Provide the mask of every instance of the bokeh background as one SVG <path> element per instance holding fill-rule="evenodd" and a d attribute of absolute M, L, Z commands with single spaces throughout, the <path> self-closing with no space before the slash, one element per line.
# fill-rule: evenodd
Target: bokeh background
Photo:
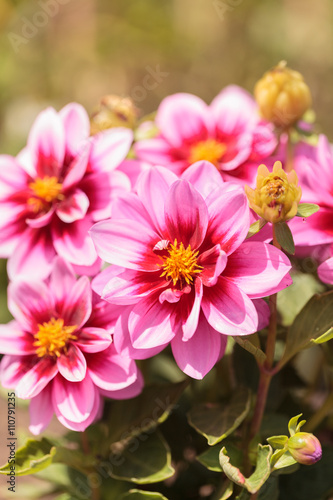
<path fill-rule="evenodd" d="M 333 141 L 333 0 L 209 0 L 0 0 L 0 153 L 16 155 L 24 145 L 29 129 L 39 111 L 50 105 L 58 109 L 71 101 L 81 102 L 91 114 L 103 94 L 114 94 L 131 97 L 143 115 L 154 111 L 165 96 L 179 91 L 194 93 L 208 102 L 225 86 L 232 83 L 240 85 L 252 92 L 256 80 L 268 69 L 284 58 L 291 67 L 303 74 L 312 91 L 314 108 L 317 118 L 317 130 L 325 133 Z M 6 305 L 6 291 L 7 281 L 4 261 L 0 261 L 0 323 L 8 321 L 9 317 Z M 23 404 L 18 415 L 18 431 L 26 435 L 28 422 L 27 408 Z M 5 433 L 6 401 L 2 399 L 0 409 L 0 428 Z M 0 462 L 6 461 L 6 451 L 2 441 L 0 447 Z M 59 430 L 55 422 L 54 433 Z M 22 497 L 28 498 L 26 489 Z"/>

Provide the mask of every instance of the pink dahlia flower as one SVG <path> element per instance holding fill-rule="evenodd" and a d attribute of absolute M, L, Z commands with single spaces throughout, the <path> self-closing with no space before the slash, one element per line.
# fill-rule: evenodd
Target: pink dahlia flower
<path fill-rule="evenodd" d="M 110 330 L 115 321 L 115 311 L 105 302 L 92 295 L 89 279 L 85 276 L 76 280 L 70 265 L 58 257 L 48 281 L 28 281 L 18 280 L 10 284 L 8 294 L 9 309 L 15 319 L 8 324 L 0 326 L 0 350 L 5 354 L 0 364 L 0 380 L 5 388 L 14 388 L 18 397 L 30 400 L 30 431 L 35 434 L 40 433 L 49 423 L 54 412 L 62 424 L 70 429 L 82 431 L 101 415 L 103 396 L 118 399 L 132 397 L 138 394 L 142 387 L 142 378 L 133 360 L 123 353 L 117 352 L 112 342 Z"/>
<path fill-rule="evenodd" d="M 180 93 L 166 97 L 159 106 L 156 117 L 156 124 L 159 130 L 157 137 L 138 141 L 135 145 L 135 150 L 139 159 L 149 162 L 154 165 L 168 166 L 178 175 L 184 171 L 189 165 L 201 160 L 207 160 L 214 164 L 226 180 L 237 179 L 252 184 L 256 174 L 258 164 L 264 161 L 274 150 L 277 144 L 271 125 L 259 119 L 256 103 L 252 97 L 244 90 L 236 86 L 229 86 L 222 91 L 212 102 L 209 107 L 200 98 L 190 94 Z"/>
<path fill-rule="evenodd" d="M 318 267 L 317 271 L 319 277 L 321 281 L 329 284 L 333 284 L 333 257 L 329 257 L 326 261 L 321 263 Z"/>
<path fill-rule="evenodd" d="M 98 258 L 88 232 L 92 223 L 110 217 L 112 199 L 121 192 L 130 190 L 130 181 L 124 173 L 114 169 L 124 160 L 132 143 L 133 135 L 129 129 L 112 129 L 89 138 L 90 125 L 88 116 L 82 106 L 74 103 L 66 106 L 58 113 L 52 108 L 48 108 L 38 116 L 30 132 L 26 148 L 15 158 L 5 155 L 0 155 L 0 257 L 9 257 L 8 272 L 12 279 L 19 275 L 46 277 L 50 272 L 53 260 L 57 254 L 79 267 L 80 274 L 93 273 L 99 265 Z"/>
<path fill-rule="evenodd" d="M 147 357 L 161 350 L 170 342 L 177 363 L 184 372 L 195 378 L 202 378 L 212 367 L 223 353 L 228 335 L 246 335 L 257 331 L 261 315 L 267 314 L 264 301 L 259 301 L 258 310 L 253 300 L 266 296 L 283 288 L 291 282 L 288 273 L 290 266 L 288 258 L 273 246 L 260 242 L 245 241 L 250 222 L 249 208 L 245 194 L 239 186 L 226 183 L 216 187 L 208 171 L 209 167 L 218 175 L 214 166 L 198 163 L 186 171 L 186 178 L 180 180 L 170 171 L 162 167 L 156 167 L 142 173 L 137 184 L 137 194 L 129 194 L 116 201 L 113 218 L 96 224 L 90 231 L 99 256 L 105 261 L 116 265 L 103 272 L 97 279 L 97 290 L 102 290 L 102 297 L 112 303 L 130 306 L 119 321 L 115 331 L 115 342 L 124 346 L 130 341 L 132 349 L 141 350 L 139 357 Z"/>

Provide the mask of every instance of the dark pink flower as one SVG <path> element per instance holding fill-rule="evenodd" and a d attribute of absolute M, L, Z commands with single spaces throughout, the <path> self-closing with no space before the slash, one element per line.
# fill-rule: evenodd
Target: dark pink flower
<path fill-rule="evenodd" d="M 116 318 L 116 311 L 105 302 L 92 295 L 89 279 L 85 276 L 76 280 L 70 265 L 58 257 L 48 281 L 29 281 L 18 280 L 10 284 L 8 292 L 9 309 L 15 319 L 8 324 L 0 326 L 0 352 L 5 354 L 0 364 L 0 377 L 3 387 L 14 388 L 18 397 L 25 399 L 30 399 L 31 433 L 38 434 L 48 425 L 54 412 L 63 425 L 74 430 L 82 431 L 100 416 L 104 396 L 116 399 L 132 397 L 138 394 L 142 387 L 142 379 L 133 360 L 123 353 L 117 352 L 112 342 L 111 330 Z"/>
<path fill-rule="evenodd" d="M 250 225 L 250 214 L 246 197 L 240 186 L 222 182 L 217 170 L 208 162 L 199 162 L 186 171 L 182 179 L 163 167 L 155 167 L 142 173 L 137 184 L 137 194 L 131 193 L 116 201 L 112 219 L 94 225 L 91 234 L 99 256 L 105 261 L 115 265 L 106 269 L 95 281 L 95 288 L 101 292 L 103 298 L 114 304 L 129 306 L 118 321 L 115 332 L 115 341 L 131 352 L 141 350 L 137 357 L 147 357 L 161 350 L 170 342 L 177 363 L 184 372 L 195 378 L 202 378 L 212 367 L 224 351 L 227 335 L 245 335 L 255 332 L 267 316 L 266 303 L 256 300 L 282 289 L 291 282 L 288 273 L 290 266 L 288 258 L 273 246 L 260 242 L 244 241 Z"/>
<path fill-rule="evenodd" d="M 52 108 L 48 108 L 38 116 L 30 132 L 26 148 L 15 158 L 5 155 L 0 156 L 0 256 L 9 257 L 8 272 L 12 279 L 18 275 L 46 277 L 49 273 L 56 253 L 79 268 L 81 272 L 94 273 L 99 267 L 100 263 L 89 235 L 88 230 L 94 222 L 110 217 L 112 199 L 121 192 L 130 190 L 130 181 L 124 173 L 114 169 L 126 158 L 134 135 L 127 129 L 112 129 L 89 138 L 90 125 L 88 115 L 79 104 L 69 104 L 58 113 Z"/>

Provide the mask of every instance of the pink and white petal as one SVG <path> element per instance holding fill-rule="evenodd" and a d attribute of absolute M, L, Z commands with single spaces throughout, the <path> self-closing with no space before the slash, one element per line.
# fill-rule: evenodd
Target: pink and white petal
<path fill-rule="evenodd" d="M 228 258 L 228 264 L 223 274 L 240 288 L 251 298 L 258 298 L 267 296 L 280 290 L 292 282 L 290 277 L 281 284 L 282 279 L 287 276 L 291 268 L 290 262 L 287 256 L 280 250 L 269 244 L 258 242 L 246 241 L 232 254 Z"/>
<path fill-rule="evenodd" d="M 204 245 L 204 249 L 208 249 L 217 244 L 221 245 L 222 250 L 224 250 L 228 256 L 243 242 L 247 235 L 250 224 L 250 213 L 247 198 L 242 188 L 233 186 L 231 190 L 224 192 L 222 189 L 220 193 L 216 190 L 206 199 L 209 215 L 209 222 Z"/>
<path fill-rule="evenodd" d="M 66 261 L 60 257 L 56 257 L 54 261 L 54 265 L 50 276 L 49 285 L 51 291 L 51 295 L 55 298 L 58 303 L 60 303 L 64 301 L 68 295 L 69 291 L 72 289 L 76 282 L 76 278 L 71 264 Z"/>
<path fill-rule="evenodd" d="M 245 162 L 249 159 L 252 151 L 252 141 L 253 139 L 251 131 L 246 131 L 236 137 L 232 136 L 224 136 L 222 134 L 219 138 L 220 142 L 224 143 L 226 146 L 226 151 L 223 156 L 219 163 L 219 167 L 221 171 L 225 172 L 229 172 L 234 170 L 241 166 Z"/>
<path fill-rule="evenodd" d="M 121 267 L 115 266 L 109 266 L 104 269 L 97 275 L 94 278 L 91 283 L 92 290 L 97 294 L 101 296 L 105 287 L 110 280 L 114 277 L 119 275 L 120 274 L 125 271 L 125 269 Z"/>
<path fill-rule="evenodd" d="M 91 148 L 91 143 L 87 142 L 82 148 L 78 154 L 74 157 L 70 164 L 65 171 L 65 177 L 62 185 L 63 191 L 67 191 L 74 187 L 81 181 L 85 174 L 88 166 L 89 159 Z"/>
<path fill-rule="evenodd" d="M 202 299 L 202 308 L 207 320 L 215 330 L 226 335 L 246 335 L 256 332 L 258 328 L 258 315 L 255 307 L 253 303 L 243 291 L 230 281 L 220 276 L 215 286 L 205 288 L 205 292 Z"/>
<path fill-rule="evenodd" d="M 75 325 L 78 329 L 86 323 L 90 316 L 92 311 L 92 293 L 89 278 L 83 275 L 79 280 L 74 283 L 69 291 L 62 305 L 60 303 L 58 306 L 60 310 L 60 315 L 64 320 L 64 325 Z"/>
<path fill-rule="evenodd" d="M 22 236 L 27 228 L 26 222 L 27 210 L 23 207 L 13 202 L 1 202 L 0 221 L 0 257 L 5 258 L 10 257 L 13 253 L 18 244 L 22 241 Z"/>
<path fill-rule="evenodd" d="M 111 334 L 106 330 L 101 328 L 91 327 L 86 327 L 81 330 L 79 334 L 78 339 L 75 344 L 80 350 L 86 353 L 94 353 L 98 352 L 103 351 L 109 347 L 112 343 Z"/>
<path fill-rule="evenodd" d="M 16 321 L 11 321 L 5 325 L 0 325 L 0 352 L 3 354 L 19 355 L 23 355 L 34 354 L 36 349 L 33 345 L 34 337 L 30 334 L 23 330 L 21 325 Z"/>
<path fill-rule="evenodd" d="M 42 228 L 38 229 L 28 228 L 22 235 L 19 245 L 15 248 L 15 252 L 9 259 L 7 267 L 8 275 L 11 280 L 19 278 L 36 279 L 45 279 L 50 273 L 52 268 L 52 264 L 56 254 L 49 232 Z"/>
<path fill-rule="evenodd" d="M 7 155 L 0 155 L 0 199 L 4 199 L 11 195 L 16 193 L 22 190 L 27 188 L 28 180 L 29 179 L 27 174 L 20 165 L 16 159 L 11 156 Z"/>
<path fill-rule="evenodd" d="M 27 225 L 32 228 L 41 228 L 46 226 L 49 225 L 54 215 L 55 211 L 55 207 L 53 205 L 48 212 L 42 215 L 35 218 L 27 218 L 26 221 Z"/>
<path fill-rule="evenodd" d="M 332 208 L 321 207 L 319 211 L 308 218 L 304 220 L 302 217 L 296 217 L 289 222 L 289 225 L 293 235 L 296 246 L 308 246 L 329 244 L 333 242 L 333 230 L 332 215 L 333 213 Z"/>
<path fill-rule="evenodd" d="M 110 391 L 99 389 L 100 393 L 104 396 L 113 399 L 117 400 L 128 399 L 133 398 L 140 394 L 143 388 L 144 384 L 144 380 L 142 375 L 140 371 L 138 371 L 136 380 L 129 386 L 119 390 Z"/>
<path fill-rule="evenodd" d="M 84 142 L 89 138 L 90 132 L 90 124 L 88 115 L 85 109 L 79 103 L 70 103 L 59 111 L 59 115 L 63 123 L 65 134 L 66 150 L 72 157 L 76 156 Z"/>
<path fill-rule="evenodd" d="M 30 176 L 28 177 L 34 178 L 38 175 L 36 170 L 37 166 L 34 156 L 28 148 L 29 147 L 24 147 L 18 154 L 16 157 L 17 162 L 19 163 L 23 170 L 24 171 Z"/>
<path fill-rule="evenodd" d="M 31 399 L 29 407 L 30 421 L 29 430 L 32 434 L 37 435 L 41 433 L 49 425 L 52 418 L 54 412 L 53 409 L 51 396 L 52 392 L 51 384 L 49 384 L 39 394 Z"/>
<path fill-rule="evenodd" d="M 86 360 L 80 349 L 73 343 L 71 343 L 68 348 L 66 354 L 61 354 L 57 361 L 57 366 L 60 374 L 67 380 L 71 382 L 77 382 L 81 381 L 85 378 L 86 374 L 87 366 Z"/>
<path fill-rule="evenodd" d="M 96 223 L 90 231 L 90 233 L 98 254 L 104 261 L 131 269 L 147 271 L 155 271 L 160 269 L 161 259 L 153 251 L 155 244 L 160 240 L 160 236 L 153 230 L 137 221 L 122 219 L 113 219 Z"/>
<path fill-rule="evenodd" d="M 83 219 L 85 216 L 89 207 L 89 199 L 85 193 L 79 189 L 76 189 L 73 193 L 68 196 L 57 206 L 56 211 L 57 216 L 65 223 L 71 223 L 77 220 Z"/>
<path fill-rule="evenodd" d="M 218 277 L 224 270 L 227 264 L 228 258 L 225 252 L 220 248 L 222 247 L 218 244 L 212 248 L 204 252 L 199 256 L 197 263 L 204 268 L 200 274 L 200 278 L 205 286 L 212 286 L 216 284 Z"/>
<path fill-rule="evenodd" d="M 171 185 L 178 180 L 177 176 L 168 169 L 161 167 L 153 167 L 142 173 L 139 178 L 136 186 L 139 198 L 151 217 L 155 229 L 160 235 L 164 234 L 166 226 L 165 219 L 165 201 Z"/>
<path fill-rule="evenodd" d="M 182 146 L 184 141 L 205 139 L 208 135 L 209 123 L 208 106 L 198 97 L 194 95 L 183 93 L 178 93 L 167 97 L 162 101 L 158 109 L 155 122 L 157 126 L 167 140 L 173 147 L 178 148 Z"/>
<path fill-rule="evenodd" d="M 269 304 L 262 299 L 254 299 L 252 301 L 257 311 L 258 315 L 258 331 L 263 329 L 267 327 L 269 323 L 270 313 Z"/>
<path fill-rule="evenodd" d="M 110 391 L 116 390 L 114 391 L 120 390 L 134 383 L 137 378 L 137 368 L 133 359 L 116 353 L 114 346 L 111 345 L 107 351 L 88 356 L 88 372 L 94 384 L 100 388 Z"/>
<path fill-rule="evenodd" d="M 40 359 L 37 363 L 28 370 L 20 380 L 15 390 L 18 397 L 24 399 L 30 399 L 39 394 L 48 384 L 56 375 L 58 371 L 57 365 L 52 358 L 46 357 Z"/>
<path fill-rule="evenodd" d="M 69 420 L 78 423 L 83 422 L 89 418 L 92 411 L 93 413 L 96 392 L 98 392 L 88 373 L 87 376 L 81 382 L 70 382 L 59 375 L 53 380 L 52 403 L 58 419 L 60 415 Z"/>
<path fill-rule="evenodd" d="M 223 180 L 220 174 L 217 169 L 213 164 L 205 160 L 196 162 L 186 169 L 182 175 L 181 174 L 181 179 L 185 180 L 191 183 L 204 199 L 214 190 L 221 187 L 223 184 Z"/>
<path fill-rule="evenodd" d="M 325 283 L 332 284 L 333 284 L 333 257 L 331 257 L 321 264 L 319 265 L 317 270 L 319 279 Z"/>
<path fill-rule="evenodd" d="M 162 305 L 158 298 L 159 292 L 156 292 L 144 298 L 134 306 L 129 316 L 129 320 L 128 324 L 131 341 L 134 347 L 138 349 L 147 349 L 167 344 L 175 336 L 176 330 L 176 320 L 174 312 L 174 304 L 164 301 Z"/>
<path fill-rule="evenodd" d="M 98 257 L 97 257 L 94 263 L 88 266 L 81 266 L 73 264 L 72 264 L 74 272 L 79 275 L 84 275 L 93 277 L 94 276 L 100 271 L 102 266 L 102 262 L 100 258 Z"/>
<path fill-rule="evenodd" d="M 184 294 L 182 298 L 181 307 L 182 324 L 183 338 L 184 341 L 188 341 L 194 334 L 198 326 L 199 316 L 201 309 L 201 302 L 203 294 L 203 285 L 201 279 L 197 278 L 195 281 L 194 292 L 194 302 L 193 300 L 189 303 L 190 307 L 189 311 L 184 303 L 188 303 L 190 294 L 186 295 Z"/>
<path fill-rule="evenodd" d="M 220 358 L 225 349 L 227 341 L 227 337 L 219 333 L 211 327 L 201 312 L 197 329 L 192 337 L 185 342 L 179 332 L 171 342 L 172 351 L 177 364 L 182 371 L 189 376 L 196 379 L 202 379 L 213 367 Z"/>
<path fill-rule="evenodd" d="M 29 356 L 5 355 L 0 362 L 0 378 L 2 386 L 6 388 L 16 388 L 18 384 L 22 378 L 29 369 L 36 364 L 36 356 L 28 355 Z"/>
<path fill-rule="evenodd" d="M 30 131 L 27 143 L 28 148 L 32 156 L 32 159 L 36 166 L 36 172 L 38 177 L 51 176 L 59 177 L 60 172 L 65 156 L 65 134 L 63 124 L 58 114 L 53 108 L 49 107 L 38 115 Z"/>
<path fill-rule="evenodd" d="M 255 127 L 252 133 L 252 142 L 252 151 L 251 158 L 260 161 L 264 158 L 272 154 L 276 148 L 277 144 L 277 138 L 275 134 L 273 129 L 272 124 L 265 122 L 259 122 Z"/>
<path fill-rule="evenodd" d="M 125 219 L 137 221 L 148 228 L 149 232 L 153 226 L 152 220 L 145 207 L 138 197 L 136 193 L 127 193 L 124 195 L 119 197 L 113 202 L 112 209 L 112 217 L 115 219 Z"/>
<path fill-rule="evenodd" d="M 169 235 L 169 239 L 173 242 L 177 239 L 178 245 L 182 242 L 185 248 L 190 244 L 192 249 L 198 248 L 205 238 L 208 222 L 208 213 L 206 203 L 200 194 L 186 181 L 181 180 L 172 184 L 165 201 L 165 216 L 167 231 Z"/>
<path fill-rule="evenodd" d="M 131 129 L 119 127 L 120 128 L 113 128 L 99 133 L 94 136 L 92 140 L 92 147 L 90 157 L 90 165 L 93 171 L 102 171 L 109 172 L 117 167 L 126 157 L 133 141 L 133 133 Z"/>
<path fill-rule="evenodd" d="M 150 168 L 149 164 L 139 160 L 135 159 L 125 159 L 119 166 L 116 171 L 120 171 L 126 175 L 130 181 L 131 185 L 131 189 L 134 189 L 139 176 L 141 175 L 141 173 Z"/>
<path fill-rule="evenodd" d="M 103 400 L 98 389 L 94 386 L 94 401 L 91 410 L 86 418 L 81 421 L 74 421 L 66 418 L 59 409 L 58 407 L 55 407 L 55 413 L 60 423 L 67 428 L 74 431 L 82 432 L 102 416 L 103 404 Z"/>
<path fill-rule="evenodd" d="M 136 155 L 139 159 L 149 163 L 152 165 L 157 165 L 166 166 L 172 161 L 170 145 L 165 138 L 161 137 L 154 137 L 156 138 L 146 139 L 142 140 L 135 143 L 134 148 Z"/>
<path fill-rule="evenodd" d="M 90 237 L 88 230 L 92 227 L 93 223 L 90 217 L 86 216 L 84 219 L 78 220 L 69 224 L 67 224 L 59 220 L 54 220 L 51 227 L 54 247 L 58 254 L 59 255 L 73 264 L 81 266 L 90 266 L 96 263 L 97 256 L 93 242 Z"/>
<path fill-rule="evenodd" d="M 179 302 L 180 298 L 184 295 L 184 291 L 170 288 L 167 288 L 167 289 L 161 292 L 159 296 L 159 301 L 162 305 L 164 301 L 166 301 L 170 303 L 175 303 Z M 166 283 L 166 286 L 169 286 L 169 283 Z"/>

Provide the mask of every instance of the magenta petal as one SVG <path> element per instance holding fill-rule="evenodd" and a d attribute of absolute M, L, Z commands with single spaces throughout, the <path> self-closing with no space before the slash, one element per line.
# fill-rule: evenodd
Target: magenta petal
<path fill-rule="evenodd" d="M 204 295 L 202 299 L 202 308 L 207 320 L 215 330 L 226 335 L 244 335 L 253 333 L 257 331 L 258 323 L 258 314 L 252 302 L 245 293 L 234 284 L 225 278 L 220 276 L 215 286 L 211 287 L 206 287 Z"/>
<path fill-rule="evenodd" d="M 99 390 L 101 394 L 106 397 L 118 400 L 134 398 L 136 396 L 140 394 L 144 385 L 144 380 L 142 375 L 140 371 L 138 371 L 136 380 L 127 387 L 123 388 L 124 389 L 108 391 L 100 388 Z"/>
<path fill-rule="evenodd" d="M 64 321 L 65 325 L 75 325 L 78 329 L 86 323 L 91 314 L 92 308 L 92 293 L 89 278 L 84 276 L 77 280 L 68 292 L 68 294 L 63 304 L 60 314 Z"/>
<path fill-rule="evenodd" d="M 113 128 L 99 133 L 94 136 L 92 140 L 92 148 L 90 158 L 90 164 L 93 171 L 110 171 L 116 168 L 126 157 L 130 149 L 133 139 L 133 133 L 130 129 L 118 127 L 120 128 Z"/>
<path fill-rule="evenodd" d="M 36 362 L 36 356 L 31 355 L 27 356 L 5 355 L 0 362 L 0 378 L 2 386 L 6 388 L 16 388 L 18 384 L 21 379 L 25 374 Z"/>
<path fill-rule="evenodd" d="M 74 186 L 76 186 L 81 180 L 86 172 L 88 164 L 90 151 L 91 149 L 91 144 L 87 143 L 72 161 L 68 168 L 66 169 L 65 173 L 65 177 L 63 183 L 63 190 L 67 191 Z"/>
<path fill-rule="evenodd" d="M 234 283 L 251 298 L 258 298 L 270 295 L 284 288 L 292 282 L 291 277 L 282 283 L 281 281 L 291 269 L 291 265 L 289 259 L 283 252 L 271 245 L 259 242 L 246 241 L 234 253 L 229 256 L 227 266 L 223 275 Z"/>
<path fill-rule="evenodd" d="M 24 399 L 29 399 L 39 394 L 56 375 L 58 372 L 57 364 L 55 363 L 53 359 L 45 357 L 40 359 L 30 370 L 26 372 L 19 382 L 16 388 L 16 392 L 18 397 Z"/>
<path fill-rule="evenodd" d="M 77 189 L 70 196 L 66 197 L 64 201 L 60 203 L 56 210 L 57 215 L 63 222 L 67 223 L 71 223 L 79 219 L 83 219 L 87 212 L 89 205 L 89 200 L 86 194 L 82 190 Z"/>
<path fill-rule="evenodd" d="M 30 421 L 29 430 L 32 434 L 37 435 L 41 433 L 49 424 L 52 418 L 53 414 L 53 409 L 51 397 L 51 392 L 52 390 L 50 386 L 47 386 L 36 396 L 31 399 L 29 407 Z"/>
<path fill-rule="evenodd" d="M 7 325 L 0 325 L 0 352 L 3 354 L 21 355 L 34 354 L 36 349 L 33 345 L 34 337 L 30 334 L 22 330 L 22 326 L 20 326 L 18 322 L 14 321 L 10 321 Z"/>
<path fill-rule="evenodd" d="M 202 379 L 213 367 L 219 359 L 221 354 L 225 349 L 227 341 L 227 337 L 219 333 L 210 326 L 203 314 L 201 314 L 197 328 L 193 336 L 185 342 L 178 333 L 171 343 L 172 351 L 179 368 L 186 374 L 191 377 L 197 379 Z"/>
<path fill-rule="evenodd" d="M 89 357 L 88 366 L 88 370 L 91 378 L 95 385 L 105 390 L 111 391 L 114 390 L 120 390 L 132 384 L 137 379 L 137 368 L 135 362 L 129 357 L 118 354 L 112 345 L 108 350 L 98 354 Z"/>
<path fill-rule="evenodd" d="M 28 176 L 27 174 L 16 159 L 8 155 L 0 155 L 0 199 L 4 199 L 13 194 L 26 188 L 28 183 Z"/>
<path fill-rule="evenodd" d="M 50 222 L 53 216 L 55 211 L 55 207 L 53 206 L 48 212 L 42 215 L 35 218 L 27 218 L 26 221 L 29 227 L 34 228 L 41 228 L 47 226 Z"/>
<path fill-rule="evenodd" d="M 270 313 L 269 304 L 262 299 L 254 299 L 252 301 L 257 311 L 258 317 L 258 331 L 263 329 L 267 327 L 269 323 Z"/>
<path fill-rule="evenodd" d="M 187 317 L 183 318 L 182 326 L 183 334 L 183 340 L 186 341 L 192 337 L 196 330 L 198 325 L 200 311 L 201 309 L 201 302 L 203 294 L 203 285 L 201 279 L 197 278 L 195 281 L 194 292 L 194 301 L 192 306 L 190 312 Z M 183 315 L 186 310 L 185 307 L 182 311 Z M 183 300 L 186 299 L 185 293 L 183 296 Z"/>
<path fill-rule="evenodd" d="M 186 180 L 191 183 L 204 199 L 213 191 L 223 185 L 223 180 L 220 174 L 215 166 L 208 161 L 202 160 L 195 163 L 188 167 L 181 176 L 181 179 Z"/>
<path fill-rule="evenodd" d="M 79 103 L 70 103 L 59 111 L 59 115 L 63 123 L 65 131 L 65 135 L 66 149 L 71 156 L 75 156 L 78 152 L 83 144 L 88 138 L 90 134 L 90 124 L 88 115 L 85 109 Z"/>
<path fill-rule="evenodd" d="M 139 198 L 136 193 L 125 193 L 127 194 L 114 200 L 112 207 L 112 217 L 115 219 L 125 219 L 137 221 L 141 224 L 147 227 L 149 232 L 152 228 L 152 222 L 151 218 L 143 204 Z"/>
<path fill-rule="evenodd" d="M 200 275 L 200 278 L 205 286 L 212 286 L 216 284 L 218 277 L 226 267 L 228 259 L 226 253 L 222 250 L 219 244 L 204 252 L 199 256 L 198 261 L 198 265 L 202 266 L 203 269 Z"/>
<path fill-rule="evenodd" d="M 155 245 L 160 239 L 156 232 L 150 229 L 137 221 L 123 219 L 113 220 L 103 221 L 98 223 L 93 226 L 90 232 L 98 254 L 104 261 L 127 268 L 148 271 L 154 271 L 160 269 L 161 259 L 152 252 Z"/>
<path fill-rule="evenodd" d="M 84 352 L 89 353 L 95 353 L 101 351 L 103 351 L 110 346 L 111 342 L 112 342 L 111 335 L 109 332 L 101 328 L 91 327 L 87 327 L 82 329 L 81 330 L 78 339 L 75 344 L 78 348 Z"/>
<path fill-rule="evenodd" d="M 61 167 L 63 163 L 65 155 L 65 138 L 64 127 L 58 114 L 53 108 L 49 107 L 38 115 L 31 129 L 28 139 L 28 148 L 32 155 L 34 163 L 37 165 L 36 172 L 39 177 L 50 176 L 54 176 L 59 177 Z"/>
<path fill-rule="evenodd" d="M 205 202 L 201 195 L 186 181 L 177 181 L 171 186 L 165 202 L 165 218 L 169 235 L 172 242 L 176 239 L 179 245 L 182 242 L 185 248 L 189 245 L 194 249 L 198 248 L 204 239 L 206 233 L 208 222 L 208 214 Z"/>
<path fill-rule="evenodd" d="M 52 293 L 52 296 L 56 298 L 57 302 L 63 302 L 67 296 L 69 292 L 73 287 L 75 285 L 76 281 L 75 275 L 72 268 L 70 264 L 60 257 L 56 257 L 55 259 L 53 268 L 50 277 L 49 286 Z"/>
<path fill-rule="evenodd" d="M 318 273 L 319 279 L 325 283 L 333 284 L 333 257 L 331 257 L 321 264 L 319 265 L 318 269 Z"/>
<path fill-rule="evenodd" d="M 80 349 L 74 344 L 70 344 L 67 350 L 66 354 L 62 354 L 57 360 L 57 365 L 59 372 L 65 379 L 69 381 L 74 382 L 82 381 L 86 374 L 87 365 L 86 360 Z"/>
<path fill-rule="evenodd" d="M 98 419 L 102 417 L 103 403 L 99 390 L 93 386 L 94 389 L 93 394 L 94 398 L 91 411 L 86 413 L 86 418 L 76 420 L 66 418 L 62 412 L 62 408 L 55 407 L 55 413 L 60 423 L 67 428 L 74 431 L 78 432 L 82 432 L 93 423 Z M 77 384 L 83 384 L 84 382 L 76 383 Z"/>
<path fill-rule="evenodd" d="M 149 163 L 153 165 L 168 165 L 172 161 L 170 153 L 170 145 L 164 138 L 156 137 L 155 138 L 140 140 L 134 144 L 134 150 L 136 155 L 139 159 Z"/>
<path fill-rule="evenodd" d="M 58 418 L 60 413 L 64 418 L 74 422 L 83 422 L 88 418 L 93 409 L 96 389 L 89 375 L 87 375 L 81 382 L 70 382 L 59 375 L 53 380 L 52 403 Z"/>
<path fill-rule="evenodd" d="M 95 264 L 97 256 L 93 243 L 88 232 L 92 225 L 92 220 L 88 216 L 83 219 L 78 220 L 69 224 L 64 223 L 59 220 L 55 221 L 52 225 L 52 234 L 54 246 L 59 255 L 73 264 L 81 266 L 90 266 Z"/>
<path fill-rule="evenodd" d="M 175 320 L 173 312 L 175 306 L 166 301 L 161 304 L 158 299 L 158 291 L 142 299 L 142 300 L 134 306 L 129 316 L 129 330 L 132 343 L 135 348 L 140 349 L 151 348 L 168 343 L 175 336 Z"/>

